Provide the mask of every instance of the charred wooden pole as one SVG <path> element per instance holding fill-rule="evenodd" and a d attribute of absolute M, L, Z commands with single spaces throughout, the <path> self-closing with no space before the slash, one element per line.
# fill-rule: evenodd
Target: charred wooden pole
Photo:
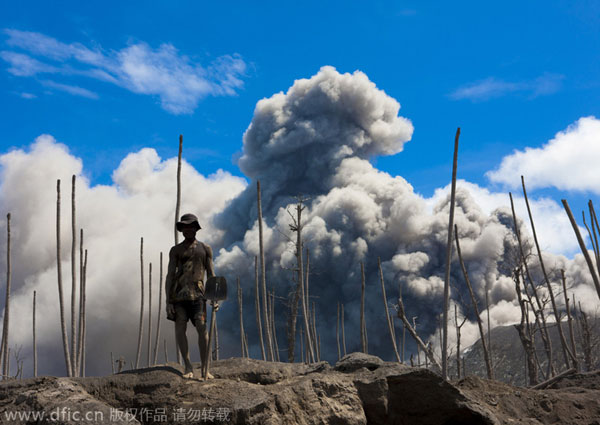
<path fill-rule="evenodd" d="M 144 277 L 143 254 L 143 236 L 140 243 L 140 253 L 141 275 L 141 297 L 140 316 L 139 325 L 138 340 L 136 356 L 135 368 L 137 369 L 139 366 L 141 351 L 142 340 L 144 311 Z"/>
<path fill-rule="evenodd" d="M 547 374 L 552 376 L 556 375 L 553 363 L 552 343 L 548 331 L 547 324 L 543 306 L 532 278 L 529 269 L 526 259 L 519 228 L 513 202 L 512 193 L 509 192 L 509 196 L 511 204 L 511 208 L 513 219 L 515 233 L 519 247 L 521 262 L 524 266 L 525 272 L 533 293 L 537 307 L 537 311 L 532 304 L 532 308 L 537 318 L 541 319 L 542 325 L 541 335 L 548 360 L 548 370 Z M 523 284 L 526 288 L 525 278 Z"/>
<path fill-rule="evenodd" d="M 568 295 L 566 285 L 565 271 L 562 269 L 560 269 L 563 289 L 563 293 L 564 297 L 568 323 L 571 348 L 573 355 L 572 361 L 574 367 L 578 372 L 580 368 L 579 363 L 577 357 L 577 353 L 575 339 L 574 335 L 573 322 L 571 314 Z"/>
<path fill-rule="evenodd" d="M 462 257 L 459 240 L 457 226 L 455 226 L 455 239 L 459 261 L 469 292 L 473 308 L 475 314 L 482 343 L 482 347 L 486 366 L 486 370 L 488 379 L 493 379 L 493 370 L 491 364 L 489 352 L 487 347 L 485 335 L 482 321 L 477 303 L 471 283 Z"/>
<path fill-rule="evenodd" d="M 160 252 L 159 277 L 159 288 L 158 292 L 159 294 L 159 298 L 157 314 L 157 326 L 154 350 L 153 364 L 156 364 L 158 360 L 158 355 L 160 332 L 161 319 L 162 301 L 162 296 L 163 274 L 163 254 L 164 253 Z"/>
<path fill-rule="evenodd" d="M 402 361 L 398 352 L 395 335 L 393 323 L 390 317 L 389 309 L 387 303 L 387 299 L 386 295 L 385 286 L 380 257 L 378 257 L 378 265 L 380 277 L 383 299 L 385 312 L 388 326 L 395 355 L 398 362 Z"/>
<path fill-rule="evenodd" d="M 257 325 L 257 329 L 259 334 L 260 344 L 262 359 L 264 361 L 266 360 L 266 356 L 264 344 L 263 334 L 263 330 L 261 317 L 261 313 L 259 283 L 258 262 L 258 258 L 259 257 L 255 256 L 255 308 Z"/>
<path fill-rule="evenodd" d="M 528 199 L 523 176 L 521 177 L 523 192 L 527 208 L 535 244 L 539 259 L 541 269 L 546 283 L 557 324 L 557 328 L 559 333 L 565 364 L 567 369 L 570 368 L 570 360 L 577 362 L 567 345 L 565 336 L 562 328 L 561 317 L 557 308 L 552 287 L 546 271 L 540 248 Z"/>
<path fill-rule="evenodd" d="M 75 199 L 76 177 L 74 174 L 72 177 L 71 209 L 72 217 L 72 237 L 71 260 L 71 273 L 72 281 L 71 304 L 71 350 L 72 360 L 71 364 L 73 369 L 73 376 L 78 376 L 78 364 L 76 340 L 77 331 L 76 316 L 76 294 L 77 290 L 76 269 L 76 208 Z"/>
<path fill-rule="evenodd" d="M 576 222 L 571 211 L 567 201 L 563 198 L 561 201 L 565 209 L 575 233 L 581 250 L 584 256 L 592 277 L 596 291 L 600 299 L 600 281 L 597 273 L 594 267 L 588 251 L 583 240 Z"/>
<path fill-rule="evenodd" d="M 257 181 L 257 199 L 258 217 L 259 239 L 260 264 L 261 272 L 262 295 L 263 309 L 263 321 L 265 325 L 266 342 L 269 361 L 274 361 L 273 344 L 270 330 L 268 325 L 269 321 L 266 309 L 267 303 L 266 274 L 265 258 L 263 242 L 263 223 L 261 199 L 261 192 L 260 181 Z M 293 353 L 292 355 L 292 362 L 293 360 Z"/>
<path fill-rule="evenodd" d="M 457 163 L 458 148 L 460 132 L 460 128 L 458 128 L 455 137 L 452 177 L 450 207 L 448 232 L 446 258 L 444 289 L 443 314 L 443 325 L 442 356 L 442 379 L 448 380 L 448 364 L 447 360 L 448 344 L 448 313 L 450 297 L 450 275 L 452 247 L 452 235 L 454 228 L 454 217 L 455 199 L 456 185 Z"/>
<path fill-rule="evenodd" d="M 34 289 L 33 294 L 33 376 L 37 378 L 37 357 L 36 324 L 36 292 Z"/>
<path fill-rule="evenodd" d="M 61 329 L 63 341 L 63 347 L 67 372 L 68 376 L 72 378 L 71 356 L 69 350 L 68 338 L 65 319 L 64 308 L 64 304 L 62 282 L 62 273 L 61 250 L 60 223 L 60 178 L 57 182 L 57 218 L 56 223 L 57 245 L 57 271 L 58 281 L 59 301 L 60 313 Z"/>
<path fill-rule="evenodd" d="M 363 353 L 367 353 L 367 346 L 365 333 L 366 329 L 364 312 L 365 306 L 365 281 L 364 266 L 363 262 L 360 263 L 361 269 L 361 292 L 360 321 L 360 325 L 361 345 Z"/>

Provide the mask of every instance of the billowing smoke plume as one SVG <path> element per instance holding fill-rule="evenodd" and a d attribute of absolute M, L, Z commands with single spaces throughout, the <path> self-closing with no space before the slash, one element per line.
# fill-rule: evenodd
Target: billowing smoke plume
<path fill-rule="evenodd" d="M 435 205 L 414 193 L 412 186 L 399 176 L 393 177 L 374 168 L 369 160 L 378 155 L 389 155 L 399 152 L 412 133 L 410 121 L 398 116 L 399 105 L 367 79 L 363 73 L 341 74 L 326 66 L 310 79 L 296 81 L 287 93 L 279 93 L 258 103 L 253 120 L 244 136 L 244 151 L 238 165 L 253 182 L 216 220 L 226 232 L 224 240 L 228 246 L 220 252 L 217 265 L 221 272 L 231 276 L 241 275 L 247 295 L 245 303 L 252 306 L 252 264 L 258 252 L 256 180 L 262 181 L 268 283 L 285 300 L 276 307 L 283 309 L 295 284 L 293 280 L 295 235 L 290 231 L 291 215 L 295 215 L 295 196 L 309 196 L 303 216 L 305 248 L 310 249 L 311 285 L 327 359 L 336 359 L 335 329 L 337 302 L 345 304 L 348 350 L 359 350 L 360 262 L 365 262 L 367 273 L 367 301 L 366 310 L 369 350 L 388 358 L 392 357 L 376 266 L 380 256 L 388 288 L 388 303 L 393 304 L 401 284 L 410 316 L 415 316 L 418 328 L 425 337 L 437 338 L 438 316 L 441 312 L 449 204 L 448 190 L 435 191 Z M 485 310 L 485 292 L 489 290 L 491 321 L 494 326 L 514 322 L 519 316 L 511 273 L 515 265 L 516 242 L 507 194 L 496 195 L 467 182 L 460 182 L 457 196 L 456 223 L 462 240 L 464 257 L 479 300 L 481 310 Z M 543 230 L 551 230 L 551 236 L 541 243 L 558 247 L 572 231 L 564 214 L 552 200 L 532 201 L 534 214 L 541 213 Z M 590 291 L 589 280 L 580 260 L 570 263 L 564 257 L 547 254 L 550 268 L 565 267 L 571 283 L 576 282 L 580 296 Z M 453 299 L 468 301 L 463 277 L 455 257 L 452 270 Z M 468 345 L 478 337 L 473 324 L 462 331 Z M 285 319 L 281 316 L 281 346 L 285 346 Z M 523 198 L 515 197 L 519 214 L 525 213 Z M 473 196 L 482 200 L 487 210 L 483 212 Z M 254 324 L 254 317 L 248 312 L 246 321 Z M 524 240 L 531 245 L 524 226 Z M 556 237 L 556 228 L 562 231 L 563 237 Z"/>
<path fill-rule="evenodd" d="M 401 286 L 410 319 L 415 318 L 420 335 L 437 343 L 438 316 L 441 312 L 449 203 L 448 187 L 439 190 L 428 200 L 417 194 L 406 180 L 375 169 L 370 160 L 377 156 L 397 154 L 411 137 L 413 128 L 409 120 L 399 116 L 400 105 L 369 81 L 364 73 L 340 74 L 332 67 L 323 67 L 313 78 L 296 81 L 288 91 L 259 101 L 243 140 L 243 152 L 238 164 L 251 183 L 221 171 L 206 178 L 184 162 L 182 212 L 195 212 L 204 226 L 198 237 L 214 247 L 216 271 L 229 279 L 231 295 L 238 275 L 244 292 L 244 318 L 252 356 L 260 357 L 254 311 L 254 259 L 258 252 L 256 181 L 261 180 L 268 287 L 276 292 L 277 333 L 282 360 L 286 360 L 286 315 L 289 296 L 294 287 L 295 235 L 290 229 L 298 195 L 307 198 L 302 216 L 304 247 L 310 251 L 310 294 L 316 308 L 317 329 L 321 337 L 322 357 L 333 362 L 337 357 L 335 330 L 337 303 L 344 303 L 346 315 L 345 327 L 348 352 L 360 349 L 359 326 L 360 286 L 360 262 L 365 262 L 367 287 L 366 310 L 369 351 L 388 359 L 393 359 L 377 271 L 377 258 L 381 258 L 391 312 Z M 81 161 L 69 154 L 67 148 L 47 136 L 40 136 L 27 152 L 18 150 L 0 156 L 1 173 L 0 202 L 12 214 L 13 289 L 10 346 L 23 345 L 23 358 L 31 360 L 31 299 L 34 288 L 38 295 L 38 342 L 41 373 L 64 374 L 58 310 L 55 249 L 55 186 L 57 177 L 63 181 L 63 279 L 66 300 L 70 300 L 70 176 L 78 175 L 78 226 L 85 229 L 85 246 L 89 249 L 88 296 L 88 374 L 109 372 L 110 351 L 135 363 L 139 305 L 139 237 L 144 236 L 146 264 L 153 261 L 153 304 L 157 306 L 158 251 L 166 253 L 173 242 L 176 158 L 161 160 L 152 148 L 127 155 L 113 175 L 112 186 L 89 186 Z M 512 323 L 520 318 L 511 274 L 516 258 L 512 219 L 507 194 L 492 193 L 471 183 L 459 181 L 455 215 L 464 257 L 481 309 L 485 311 L 485 294 L 488 289 L 492 326 Z M 542 247 L 576 247 L 565 215 L 553 200 L 531 200 Z M 572 261 L 561 255 L 544 253 L 547 268 L 552 270 L 553 282 L 559 283 L 555 270 L 565 268 L 569 284 L 586 311 L 594 311 L 598 304 L 583 257 L 577 254 Z M 221 357 L 239 356 L 239 328 L 234 295 L 218 311 Z M 458 262 L 454 256 L 451 279 L 453 303 L 465 300 L 470 321 L 463 327 L 464 347 L 478 338 Z M 162 334 L 170 346 L 169 359 L 175 359 L 172 326 L 163 316 Z M 518 216 L 526 217 L 523 198 L 515 197 Z M 527 225 L 521 225 L 527 246 L 532 246 Z M 539 266 L 531 264 L 536 280 L 540 281 Z M 198 360 L 196 345 L 191 342 L 193 360 Z M 411 342 L 406 353 L 415 349 Z"/>

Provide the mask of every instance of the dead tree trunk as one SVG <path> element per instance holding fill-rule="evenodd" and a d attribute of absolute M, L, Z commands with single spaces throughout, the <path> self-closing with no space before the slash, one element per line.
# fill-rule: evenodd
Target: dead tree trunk
<path fill-rule="evenodd" d="M 548 361 L 547 376 L 553 376 L 556 374 L 553 363 L 553 358 L 552 345 L 547 326 L 546 317 L 544 311 L 544 307 L 540 299 L 529 270 L 522 242 L 519 228 L 513 202 L 512 193 L 509 192 L 509 196 L 511 204 L 511 208 L 516 238 L 519 246 L 520 257 L 526 273 L 527 279 L 531 287 L 536 302 L 537 308 L 536 310 L 533 304 L 531 306 L 537 320 L 541 320 L 542 326 L 541 335 Z M 526 284 L 524 279 L 523 285 L 525 289 Z"/>
<path fill-rule="evenodd" d="M 443 318 L 443 336 L 441 354 L 442 352 L 442 378 L 447 381 L 448 377 L 448 370 L 447 355 L 448 349 L 447 345 L 448 333 L 448 313 L 450 297 L 450 271 L 452 248 L 452 234 L 454 227 L 454 215 L 455 199 L 456 185 L 457 163 L 458 148 L 460 132 L 460 128 L 458 128 L 455 137 L 452 177 L 450 207 L 448 232 L 446 258 L 444 289 Z"/>
<path fill-rule="evenodd" d="M 280 360 L 278 344 L 277 336 L 276 332 L 275 315 L 274 309 L 275 303 L 275 293 L 273 288 L 271 298 L 271 323 L 274 346 L 275 359 L 279 362 Z"/>
<path fill-rule="evenodd" d="M 263 304 L 263 320 L 265 324 L 266 343 L 267 347 L 269 360 L 274 362 L 273 344 L 270 330 L 268 324 L 269 323 L 266 309 L 267 303 L 266 276 L 265 259 L 263 243 L 263 225 L 261 197 L 260 181 L 257 181 L 257 200 L 258 216 L 259 238 L 260 263 L 261 271 L 262 294 Z M 292 355 L 292 362 L 293 360 L 293 353 Z"/>
<path fill-rule="evenodd" d="M 71 304 L 71 348 L 73 376 L 78 376 L 78 363 L 76 341 L 77 330 L 76 327 L 76 294 L 77 290 L 76 279 L 76 209 L 75 198 L 76 176 L 72 175 L 72 194 L 71 198 L 72 204 L 72 237 L 71 260 L 71 273 L 72 281 Z"/>
<path fill-rule="evenodd" d="M 243 358 L 247 357 L 245 353 L 244 346 L 244 331 L 243 320 L 242 297 L 242 288 L 241 290 L 239 275 L 236 280 L 237 286 L 237 291 L 238 309 L 240 325 L 240 333 L 241 353 L 241 357 Z"/>
<path fill-rule="evenodd" d="M 341 307 L 341 319 L 342 339 L 342 343 L 344 356 L 346 356 L 347 353 L 346 348 L 345 329 L 344 310 L 344 305 L 342 302 Z"/>
<path fill-rule="evenodd" d="M 34 289 L 33 294 L 33 376 L 37 378 L 37 355 L 36 332 L 36 292 Z"/>
<path fill-rule="evenodd" d="M 366 332 L 365 318 L 364 314 L 365 304 L 365 281 L 364 266 L 363 262 L 360 263 L 361 269 L 361 296 L 360 325 L 361 345 L 363 353 L 367 353 L 366 340 L 365 332 Z"/>
<path fill-rule="evenodd" d="M 309 330 L 308 305 L 308 291 L 309 285 L 310 263 L 310 252 L 307 247 L 306 254 L 307 257 L 306 262 L 306 284 L 302 283 L 301 287 L 302 297 L 302 302 L 303 318 L 305 330 Z M 310 363 L 315 361 L 315 355 L 314 344 L 310 334 L 310 332 L 306 332 L 306 350 L 308 351 L 307 362 Z M 302 280 L 299 282 L 303 282 Z"/>
<path fill-rule="evenodd" d="M 567 201 L 564 199 L 561 200 L 566 211 L 577 238 L 581 250 L 584 256 L 592 277 L 596 291 L 600 299 L 600 281 L 596 272 L 594 268 L 588 251 L 583 240 L 576 222 L 571 211 Z"/>
<path fill-rule="evenodd" d="M 463 261 L 460 246 L 457 226 L 455 226 L 455 239 L 459 261 L 467 286 L 478 325 L 486 367 L 487 375 L 488 379 L 493 379 L 493 371 L 491 363 L 482 322 L 477 303 L 467 271 Z"/>
<path fill-rule="evenodd" d="M 296 232 L 296 254 L 298 273 L 297 277 L 296 288 L 292 290 L 291 298 L 289 306 L 290 312 L 288 318 L 287 340 L 288 344 L 288 362 L 293 363 L 295 354 L 296 325 L 298 310 L 298 306 L 302 289 L 304 277 L 303 272 L 303 261 L 302 254 L 303 250 L 302 243 L 302 228 L 301 213 L 304 208 L 301 201 L 300 198 L 296 208 L 297 214 L 294 223 L 290 226 L 291 230 Z"/>
<path fill-rule="evenodd" d="M 321 357 L 320 346 L 318 343 L 318 336 L 316 326 L 316 306 L 314 301 L 313 300 L 312 311 L 312 338 L 316 343 L 316 358 L 319 363 L 321 361 Z"/>
<path fill-rule="evenodd" d="M 538 382 L 537 370 L 535 362 L 535 348 L 526 328 L 526 303 L 522 298 L 521 294 L 519 269 L 516 269 L 513 275 L 513 278 L 515 282 L 516 292 L 521 311 L 521 320 L 519 325 L 514 325 L 519 334 L 525 352 L 529 384 L 531 386 L 536 385 Z"/>
<path fill-rule="evenodd" d="M 586 313 L 582 310 L 580 301 L 579 303 L 579 315 L 581 316 L 580 327 L 581 325 L 582 343 L 582 348 L 584 356 L 584 362 L 586 366 L 586 371 L 593 371 L 592 351 L 591 336 L 591 332 L 589 324 Z"/>
<path fill-rule="evenodd" d="M 80 229 L 79 260 L 79 316 L 77 341 L 76 345 L 77 349 L 77 354 L 78 374 L 82 374 L 81 370 L 82 354 L 83 324 L 83 262 L 84 258 L 83 245 L 84 233 L 83 228 Z"/>
<path fill-rule="evenodd" d="M 339 329 L 340 321 L 340 308 L 339 301 L 337 306 L 336 327 L 336 338 L 337 346 L 338 358 L 338 362 L 341 358 L 341 354 L 340 335 Z"/>
<path fill-rule="evenodd" d="M 63 347 L 65 358 L 67 373 L 69 377 L 73 376 L 72 372 L 71 359 L 68 342 L 68 338 L 65 320 L 62 281 L 62 266 L 60 252 L 61 254 L 60 219 L 60 178 L 57 182 L 57 219 L 56 223 L 57 243 L 57 270 L 58 280 L 59 300 L 61 327 L 63 342 Z"/>
<path fill-rule="evenodd" d="M 159 277 L 159 298 L 157 314 L 157 326 L 155 343 L 154 348 L 153 364 L 156 364 L 158 360 L 158 354 L 160 331 L 161 318 L 162 302 L 162 296 L 163 274 L 163 254 L 164 253 L 160 252 Z"/>
<path fill-rule="evenodd" d="M 457 375 L 458 379 L 461 379 L 461 352 L 460 348 L 461 330 L 462 327 L 466 321 L 467 317 L 464 317 L 462 322 L 459 326 L 458 322 L 457 307 L 455 303 L 454 307 L 455 319 L 455 323 L 457 339 L 457 350 L 456 355 L 457 371 Z"/>
<path fill-rule="evenodd" d="M 10 250 L 11 246 L 11 231 L 10 226 L 11 214 L 7 213 L 7 241 L 6 282 L 7 280 L 6 288 L 5 305 L 3 326 L 2 341 L 3 356 L 4 360 L 2 371 L 4 379 L 9 375 L 9 366 L 8 368 L 9 360 L 8 350 L 9 342 L 8 344 L 9 328 L 10 297 L 11 281 L 11 254 Z"/>
<path fill-rule="evenodd" d="M 547 274 L 539 245 L 530 207 L 527 195 L 523 176 L 521 176 L 522 186 L 529 217 L 535 244 L 539 259 L 541 269 L 546 283 L 557 324 L 557 328 L 559 333 L 566 368 L 569 369 L 570 367 L 569 359 L 576 362 L 576 359 L 574 358 L 567 345 L 565 336 L 562 328 L 561 317 L 558 312 L 551 284 Z"/>
<path fill-rule="evenodd" d="M 571 350 L 573 354 L 573 365 L 576 370 L 579 371 L 579 362 L 577 358 L 577 353 L 574 335 L 573 323 L 570 309 L 569 300 L 567 292 L 566 283 L 565 273 L 564 269 L 560 269 L 563 288 L 563 292 L 568 322 Z"/>
<path fill-rule="evenodd" d="M 86 337 L 87 333 L 86 308 L 87 284 L 87 275 L 88 253 L 87 248 L 84 252 L 83 280 L 82 293 L 83 291 L 82 306 L 83 310 L 82 319 L 82 325 L 83 329 L 81 343 L 81 374 L 84 378 L 86 375 L 85 371 L 86 361 Z"/>
<path fill-rule="evenodd" d="M 441 368 L 439 364 L 435 358 L 432 351 L 430 347 L 428 348 L 426 344 L 420 338 L 408 320 L 406 316 L 405 310 L 402 299 L 401 290 L 399 286 L 398 311 L 398 316 L 402 321 L 409 333 L 417 343 L 418 347 L 424 351 L 432 365 L 435 370 L 441 373 Z"/>
<path fill-rule="evenodd" d="M 149 268 L 148 291 L 148 304 L 149 308 L 148 315 L 148 329 L 147 352 L 147 367 L 151 367 L 151 351 L 152 329 L 152 313 L 151 315 L 152 307 L 152 263 L 149 263 Z"/>
<path fill-rule="evenodd" d="M 255 256 L 255 309 L 256 313 L 257 329 L 259 334 L 260 344 L 262 359 L 264 361 L 266 360 L 266 356 L 264 344 L 262 323 L 261 318 L 261 311 L 259 289 L 259 285 L 258 262 L 258 258 L 259 257 Z"/>
<path fill-rule="evenodd" d="M 177 165 L 176 186 L 176 200 L 175 217 L 173 231 L 174 229 L 174 237 L 175 245 L 179 244 L 178 243 L 179 235 L 176 226 L 176 224 L 179 219 L 180 210 L 181 194 L 181 171 L 182 149 L 182 143 L 183 137 L 181 134 L 179 137 L 178 161 Z"/>
<path fill-rule="evenodd" d="M 176 200 L 174 225 L 173 229 L 174 233 L 174 240 L 176 246 L 178 243 L 179 235 L 176 226 L 176 224 L 179 219 L 181 198 L 181 172 L 182 150 L 182 145 L 183 137 L 181 134 L 179 137 L 178 160 L 177 166 L 176 187 Z M 178 348 L 176 338 L 175 339 L 175 348 L 177 359 L 177 363 L 180 364 L 182 363 L 182 359 L 180 351 Z M 174 325 L 175 328 L 175 322 Z"/>
<path fill-rule="evenodd" d="M 398 362 L 402 361 L 398 352 L 393 324 L 390 318 L 389 307 L 388 309 L 384 280 L 381 263 L 380 257 L 378 257 L 378 265 L 380 276 L 384 306 L 387 322 L 395 355 Z"/>
<path fill-rule="evenodd" d="M 140 246 L 140 253 L 141 275 L 141 302 L 140 313 L 139 328 L 137 349 L 136 356 L 135 368 L 137 369 L 139 366 L 141 351 L 142 340 L 143 328 L 144 304 L 144 278 L 143 255 L 143 238 L 142 236 Z"/>

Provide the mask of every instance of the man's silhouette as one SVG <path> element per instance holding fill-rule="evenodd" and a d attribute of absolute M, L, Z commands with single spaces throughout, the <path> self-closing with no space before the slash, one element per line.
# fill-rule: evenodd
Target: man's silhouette
<path fill-rule="evenodd" d="M 204 293 L 205 272 L 208 277 L 214 276 L 211 247 L 195 239 L 196 233 L 201 227 L 196 216 L 192 214 L 184 214 L 176 225 L 177 230 L 181 232 L 185 239 L 180 243 L 172 247 L 169 253 L 169 262 L 165 285 L 167 306 L 167 319 L 175 321 L 177 344 L 185 363 L 184 378 L 193 378 L 193 369 L 190 359 L 187 339 L 186 335 L 187 321 L 191 320 L 198 333 L 198 342 L 203 372 L 207 356 L 208 333 L 206 327 L 206 301 Z M 207 376 L 201 376 L 206 379 L 214 378 L 207 370 Z M 219 308 L 217 304 L 214 308 Z"/>

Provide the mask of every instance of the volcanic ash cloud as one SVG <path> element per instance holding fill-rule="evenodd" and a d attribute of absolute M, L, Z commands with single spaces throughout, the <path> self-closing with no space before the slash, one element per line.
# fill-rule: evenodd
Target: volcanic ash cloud
<path fill-rule="evenodd" d="M 431 213 L 426 202 L 403 177 L 392 176 L 373 167 L 369 160 L 376 156 L 397 154 L 411 137 L 413 129 L 410 121 L 398 115 L 400 104 L 380 90 L 361 72 L 341 74 L 331 67 L 323 67 L 313 78 L 296 81 L 289 90 L 258 102 L 252 121 L 244 135 L 244 149 L 238 165 L 252 181 L 215 221 L 224 231 L 225 247 L 220 251 L 217 260 L 217 270 L 232 276 L 240 275 L 248 297 L 245 303 L 253 303 L 253 261 L 258 252 L 258 237 L 256 203 L 256 180 L 260 180 L 262 189 L 268 286 L 275 288 L 277 295 L 287 298 L 294 287 L 295 235 L 290 229 L 290 214 L 295 215 L 295 195 L 310 197 L 303 212 L 305 248 L 309 248 L 311 265 L 310 286 L 321 322 L 328 325 L 320 328 L 323 340 L 331 342 L 335 337 L 336 302 L 344 303 L 346 308 L 346 327 L 349 349 L 359 349 L 360 261 L 366 263 L 368 292 L 366 310 L 370 350 L 384 356 L 391 355 L 377 271 L 377 257 L 381 257 L 390 301 L 396 296 L 398 282 L 403 285 L 409 313 L 418 317 L 419 329 L 426 335 L 431 335 L 437 327 L 437 316 L 441 311 L 448 219 L 449 197 L 442 197 Z M 484 300 L 486 287 L 492 288 L 491 303 L 514 303 L 514 287 L 509 276 L 512 258 L 509 251 L 514 244 L 510 211 L 506 206 L 485 214 L 467 190 L 458 187 L 456 220 L 463 243 L 463 251 L 480 302 Z M 453 264 L 452 285 L 465 286 L 457 262 Z M 333 344 L 328 344 L 327 354 L 332 360 L 336 355 Z M 252 312 L 248 311 L 247 322 L 254 323 Z M 232 308 L 229 319 L 235 320 Z M 281 302 L 276 308 L 285 308 Z"/>

